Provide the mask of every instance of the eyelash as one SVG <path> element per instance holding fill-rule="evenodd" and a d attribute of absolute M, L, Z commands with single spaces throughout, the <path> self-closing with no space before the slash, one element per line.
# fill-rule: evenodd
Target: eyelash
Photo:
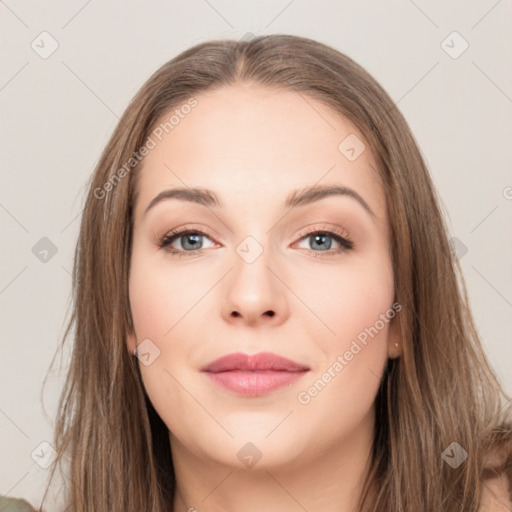
<path fill-rule="evenodd" d="M 179 238 L 188 234 L 198 234 L 209 238 L 213 238 L 209 234 L 197 229 L 179 229 L 168 233 L 158 241 L 158 247 L 168 253 L 173 257 L 193 256 L 201 253 L 203 249 L 199 249 L 188 251 L 178 249 L 170 248 L 170 244 Z M 338 249 L 325 251 L 316 251 L 309 249 L 304 249 L 313 251 L 315 257 L 320 258 L 331 256 L 353 249 L 354 245 L 352 241 L 348 238 L 346 234 L 330 228 L 331 229 L 318 229 L 301 234 L 299 241 L 310 236 L 318 234 L 325 235 L 339 243 L 342 247 Z"/>

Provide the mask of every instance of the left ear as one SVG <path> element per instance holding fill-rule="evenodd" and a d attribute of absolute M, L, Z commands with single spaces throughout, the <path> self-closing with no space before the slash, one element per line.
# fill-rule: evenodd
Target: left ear
<path fill-rule="evenodd" d="M 390 320 L 388 335 L 388 358 L 393 359 L 398 357 L 402 354 L 403 346 L 401 332 L 401 327 L 400 312 L 396 312 L 395 317 Z"/>

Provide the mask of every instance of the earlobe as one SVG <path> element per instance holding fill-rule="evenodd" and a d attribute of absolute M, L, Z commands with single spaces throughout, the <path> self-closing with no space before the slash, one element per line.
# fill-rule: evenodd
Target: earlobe
<path fill-rule="evenodd" d="M 403 347 L 403 343 L 401 337 L 401 329 L 400 318 L 395 317 L 390 325 L 390 330 L 388 340 L 388 358 L 393 359 L 400 357 L 402 353 Z"/>
<path fill-rule="evenodd" d="M 397 358 L 401 355 L 402 351 L 402 345 L 401 341 L 390 341 L 389 345 L 388 346 L 388 357 L 391 359 Z"/>
<path fill-rule="evenodd" d="M 126 344 L 130 355 L 134 355 L 137 343 L 136 341 L 136 337 L 134 332 L 129 332 L 127 335 Z"/>

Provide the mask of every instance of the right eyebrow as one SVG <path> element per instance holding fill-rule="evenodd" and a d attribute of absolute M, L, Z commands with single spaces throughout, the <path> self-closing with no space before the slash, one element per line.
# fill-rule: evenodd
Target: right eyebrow
<path fill-rule="evenodd" d="M 218 208 L 222 206 L 221 202 L 213 191 L 207 189 L 197 188 L 175 188 L 162 191 L 151 201 L 145 210 L 143 215 L 145 216 L 154 206 L 162 201 L 174 198 L 196 203 L 208 207 L 216 207 Z"/>

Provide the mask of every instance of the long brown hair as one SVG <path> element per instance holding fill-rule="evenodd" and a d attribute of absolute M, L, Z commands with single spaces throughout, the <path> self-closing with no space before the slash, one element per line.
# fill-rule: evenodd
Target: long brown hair
<path fill-rule="evenodd" d="M 92 175 L 82 218 L 73 271 L 73 310 L 61 347 L 74 329 L 71 363 L 59 405 L 54 444 L 58 454 L 50 477 L 65 461 L 66 505 L 72 512 L 169 512 L 172 508 L 175 480 L 167 427 L 154 410 L 146 394 L 136 359 L 128 353 L 126 338 L 133 328 L 128 297 L 128 285 L 136 182 L 143 160 L 140 156 L 157 124 L 171 111 L 202 92 L 242 82 L 289 90 L 319 101 L 350 120 L 362 132 L 376 159 L 390 219 L 396 301 L 402 306 L 401 321 L 402 355 L 389 361 L 376 400 L 376 420 L 373 450 L 360 508 L 369 512 L 477 512 L 483 480 L 491 472 L 511 471 L 512 428 L 505 404 L 508 400 L 485 357 L 471 314 L 459 264 L 451 249 L 444 220 L 431 178 L 406 121 L 385 91 L 362 67 L 332 48 L 310 39 L 287 35 L 269 35 L 245 41 L 210 41 L 190 48 L 162 66 L 145 83 L 123 114 Z M 446 463 L 441 454 L 455 442 L 467 452 L 468 458 L 456 469 Z M 498 462 L 485 459 L 497 450 L 504 455 Z"/>

